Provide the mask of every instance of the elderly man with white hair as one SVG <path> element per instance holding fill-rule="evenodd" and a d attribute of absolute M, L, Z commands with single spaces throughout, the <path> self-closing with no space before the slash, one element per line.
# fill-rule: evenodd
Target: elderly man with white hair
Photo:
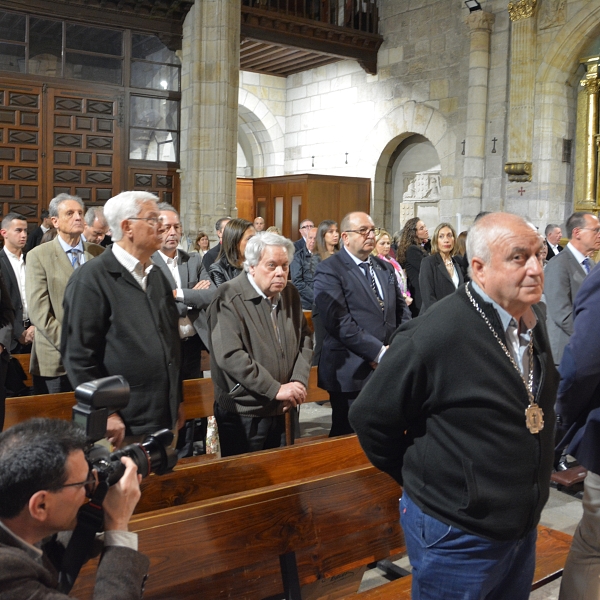
<path fill-rule="evenodd" d="M 88 381 L 112 375 L 123 375 L 131 387 L 129 405 L 109 417 L 106 437 L 117 446 L 141 440 L 147 434 L 163 428 L 173 429 L 177 423 L 180 428 L 184 423 L 179 375 L 180 363 L 179 316 L 170 283 L 159 269 L 154 267 L 150 257 L 161 245 L 162 226 L 156 197 L 148 192 L 128 191 L 107 200 L 104 212 L 113 235 L 114 244 L 97 259 L 82 266 L 70 280 L 65 293 L 61 350 L 65 366 L 73 387 Z"/>
<path fill-rule="evenodd" d="M 284 413 L 305 401 L 312 356 L 312 343 L 311 334 L 303 314 L 299 293 L 288 281 L 289 268 L 294 252 L 292 241 L 273 233 L 260 233 L 248 241 L 245 251 L 244 272 L 219 287 L 216 295 L 208 310 L 208 323 L 210 332 L 211 374 L 214 382 L 215 406 L 222 456 L 226 456 L 277 447 L 285 445 L 285 426 Z"/>
<path fill-rule="evenodd" d="M 416 600 L 500 598 L 528 599 L 535 567 L 536 527 L 548 496 L 554 451 L 554 412 L 558 375 L 554 366 L 542 311 L 536 306 L 543 292 L 544 276 L 540 256 L 543 240 L 534 227 L 521 217 L 506 213 L 494 213 L 481 217 L 470 229 L 467 241 L 471 281 L 431 307 L 424 315 L 399 327 L 376 371 L 350 409 L 350 421 L 369 460 L 404 486 L 399 512 L 412 568 L 412 598 Z"/>

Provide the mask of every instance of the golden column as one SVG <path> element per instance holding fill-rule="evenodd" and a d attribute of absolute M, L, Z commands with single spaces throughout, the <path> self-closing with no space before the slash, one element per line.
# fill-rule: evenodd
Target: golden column
<path fill-rule="evenodd" d="M 511 39 L 510 88 L 508 124 L 508 148 L 507 155 L 508 161 L 505 166 L 505 171 L 508 175 L 509 181 L 531 181 L 532 171 L 532 153 L 534 106 L 535 64 L 534 60 L 536 45 L 536 25 L 534 17 L 537 0 L 520 0 L 508 3 L 508 12 L 512 22 Z"/>
<path fill-rule="evenodd" d="M 578 117 L 586 127 L 582 136 L 583 140 L 583 153 L 585 157 L 583 173 L 578 173 L 583 179 L 583 195 L 575 198 L 575 210 L 598 210 L 598 144 L 600 140 L 599 130 L 598 103 L 600 84 L 598 77 L 598 70 L 600 57 L 592 57 L 583 61 L 587 68 L 586 76 L 580 83 L 585 90 L 582 94 L 584 96 L 578 104 Z"/>

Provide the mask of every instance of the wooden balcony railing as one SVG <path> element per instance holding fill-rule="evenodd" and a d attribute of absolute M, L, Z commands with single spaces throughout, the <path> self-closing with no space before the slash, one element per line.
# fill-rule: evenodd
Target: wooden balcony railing
<path fill-rule="evenodd" d="M 242 6 L 277 12 L 290 17 L 297 17 L 335 26 L 347 28 L 353 30 L 374 34 L 378 34 L 378 9 L 376 0 L 242 0 Z"/>

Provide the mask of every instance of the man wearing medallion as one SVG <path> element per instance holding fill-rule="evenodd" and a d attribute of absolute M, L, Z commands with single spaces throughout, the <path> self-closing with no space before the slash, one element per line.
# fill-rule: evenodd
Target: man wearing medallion
<path fill-rule="evenodd" d="M 535 565 L 536 526 L 549 493 L 549 480 L 553 463 L 554 407 L 558 378 L 549 347 L 543 316 L 536 305 L 542 296 L 544 277 L 539 255 L 544 241 L 533 226 L 521 217 L 505 213 L 492 213 L 475 222 L 469 233 L 467 245 L 472 281 L 432 307 L 426 314 L 400 327 L 375 373 L 350 410 L 350 420 L 369 459 L 404 486 L 399 512 L 413 570 L 412 599 L 528 598 Z"/>

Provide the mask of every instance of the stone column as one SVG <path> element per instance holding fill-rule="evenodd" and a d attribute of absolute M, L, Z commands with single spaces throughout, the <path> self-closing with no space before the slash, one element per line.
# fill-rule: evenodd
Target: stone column
<path fill-rule="evenodd" d="M 531 181 L 532 171 L 532 154 L 534 110 L 536 37 L 534 14 L 537 0 L 520 0 L 508 4 L 509 15 L 512 22 L 511 40 L 510 87 L 508 125 L 508 163 L 504 166 L 510 181 Z"/>
<path fill-rule="evenodd" d="M 586 63 L 587 71 L 586 76 L 580 83 L 584 87 L 587 98 L 585 105 L 585 119 L 584 174 L 584 193 L 582 201 L 576 203 L 576 210 L 598 210 L 597 188 L 598 182 L 598 142 L 600 138 L 599 126 L 598 109 L 600 81 L 598 77 L 598 60 L 594 61 Z"/>
<path fill-rule="evenodd" d="M 185 232 L 193 236 L 200 227 L 216 239 L 214 224 L 219 217 L 227 215 L 235 217 L 239 74 L 241 0 L 197 0 L 184 21 L 181 123 L 181 209 Z"/>
<path fill-rule="evenodd" d="M 481 204 L 485 162 L 485 146 L 486 120 L 488 93 L 488 80 L 490 57 L 490 37 L 495 18 L 494 14 L 482 11 L 477 11 L 469 14 L 465 22 L 470 30 L 469 74 L 465 154 L 463 176 L 463 195 L 462 212 L 467 219 L 474 217 L 482 208 Z"/>

